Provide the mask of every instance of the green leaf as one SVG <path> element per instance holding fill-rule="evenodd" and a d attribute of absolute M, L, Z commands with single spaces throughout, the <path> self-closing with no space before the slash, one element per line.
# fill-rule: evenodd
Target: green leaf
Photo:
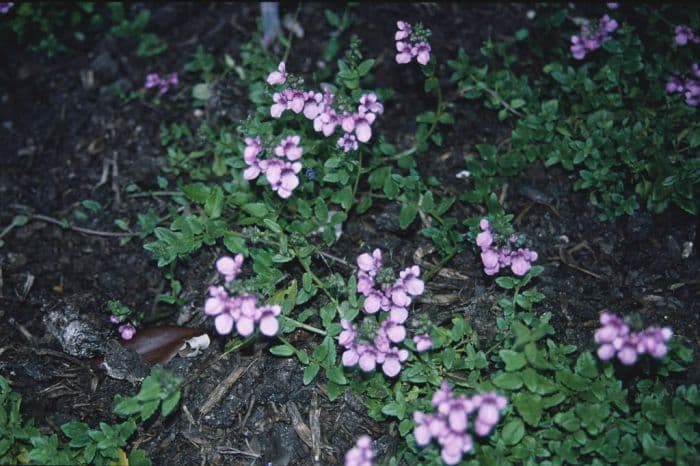
<path fill-rule="evenodd" d="M 375 61 L 374 59 L 367 59 L 359 64 L 357 68 L 357 72 L 358 76 L 362 76 L 367 75 L 373 66 Z"/>
<path fill-rule="evenodd" d="M 414 221 L 417 214 L 417 206 L 414 204 L 403 204 L 400 211 L 399 218 L 399 224 L 401 229 L 406 229 Z"/>
<path fill-rule="evenodd" d="M 507 446 L 513 446 L 519 443 L 525 434 L 525 427 L 523 422 L 519 419 L 514 419 L 506 424 L 503 429 L 501 433 L 501 437 Z"/>
<path fill-rule="evenodd" d="M 326 387 L 326 392 L 330 401 L 333 401 L 345 392 L 345 387 L 337 384 L 333 382 L 329 381 Z"/>
<path fill-rule="evenodd" d="M 144 450 L 138 448 L 131 451 L 128 458 L 128 466 L 152 466 L 150 459 L 148 459 Z"/>
<path fill-rule="evenodd" d="M 290 347 L 286 345 L 278 345 L 270 348 L 270 353 L 277 356 L 288 357 L 293 355 L 294 354 L 294 350 Z"/>
<path fill-rule="evenodd" d="M 508 277 L 504 276 L 505 277 L 499 277 L 495 279 L 495 281 L 501 288 L 508 289 L 513 289 L 518 282 L 519 281 L 512 277 Z"/>
<path fill-rule="evenodd" d="M 527 362 L 525 356 L 521 353 L 511 350 L 499 350 L 499 355 L 505 364 L 506 365 L 505 369 L 509 372 L 518 370 L 525 366 Z"/>
<path fill-rule="evenodd" d="M 264 203 L 250 203 L 242 206 L 242 210 L 251 215 L 257 217 L 262 218 L 268 216 L 268 209 Z"/>
<path fill-rule="evenodd" d="M 320 367 L 316 362 L 312 362 L 304 369 L 303 376 L 303 385 L 307 385 L 313 381 L 319 371 Z"/>
<path fill-rule="evenodd" d="M 332 366 L 326 370 L 325 374 L 328 380 L 335 383 L 339 385 L 347 385 L 347 380 L 343 372 L 342 367 L 336 366 Z"/>
<path fill-rule="evenodd" d="M 495 376 L 492 380 L 493 384 L 497 387 L 509 390 L 514 390 L 520 388 L 523 384 L 522 376 L 518 373 L 512 372 L 503 372 Z"/>
<path fill-rule="evenodd" d="M 192 90 L 192 96 L 196 99 L 206 101 L 210 99 L 212 95 L 211 87 L 206 83 L 199 83 L 194 86 Z"/>
<path fill-rule="evenodd" d="M 596 361 L 590 352 L 584 352 L 577 358 L 575 369 L 575 373 L 587 378 L 592 379 L 598 376 L 598 373 Z"/>
<path fill-rule="evenodd" d="M 208 196 L 204 205 L 204 210 L 206 215 L 212 219 L 219 218 L 222 212 L 224 196 L 222 188 L 216 185 L 210 192 Z"/>
<path fill-rule="evenodd" d="M 539 424 L 543 410 L 541 400 L 542 402 L 541 396 L 527 393 L 518 393 L 514 398 L 514 405 L 519 413 L 527 423 L 535 427 Z"/>
<path fill-rule="evenodd" d="M 161 409 L 161 413 L 164 417 L 169 415 L 177 405 L 180 399 L 180 390 L 175 390 L 166 397 L 162 402 Z"/>

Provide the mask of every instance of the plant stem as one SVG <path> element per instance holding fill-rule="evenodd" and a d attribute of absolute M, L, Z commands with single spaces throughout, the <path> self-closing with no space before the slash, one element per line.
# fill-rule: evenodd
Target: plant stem
<path fill-rule="evenodd" d="M 317 328 L 301 322 L 286 316 L 280 316 L 287 320 L 291 322 L 299 328 L 301 328 L 310 332 L 315 333 L 322 336 L 326 336 L 327 335 L 326 331 Z"/>
<path fill-rule="evenodd" d="M 488 93 L 493 97 L 498 100 L 500 105 L 501 105 L 506 109 L 515 115 L 521 118 L 525 116 L 520 112 L 511 106 L 505 101 L 501 98 L 497 91 L 484 86 L 484 90 Z M 471 79 L 477 84 L 482 82 L 477 79 L 474 75 L 470 75 Z"/>
<path fill-rule="evenodd" d="M 457 254 L 457 250 L 455 249 L 446 256 L 434 267 L 423 277 L 423 282 L 427 282 L 445 265 Z"/>
<path fill-rule="evenodd" d="M 312 278 L 314 282 L 326 295 L 334 304 L 338 304 L 336 299 L 332 296 L 318 276 L 312 272 L 310 268 L 301 258 L 296 250 L 292 250 L 305 272 L 309 273 Z"/>
<path fill-rule="evenodd" d="M 359 151 L 358 165 L 356 177 L 354 181 L 352 195 L 350 204 L 345 210 L 346 217 L 352 208 L 358 189 L 361 174 L 362 170 L 362 163 L 363 161 L 362 156 L 363 152 Z"/>
<path fill-rule="evenodd" d="M 291 27 L 289 33 L 287 40 L 287 45 L 284 56 L 282 61 L 286 62 L 290 53 L 292 44 L 293 36 L 293 30 Z M 302 3 L 300 3 L 296 9 L 292 23 L 293 24 L 297 22 L 298 15 L 299 15 Z"/>
<path fill-rule="evenodd" d="M 443 95 L 441 87 L 438 82 L 438 84 L 436 87 L 437 101 L 435 113 L 435 119 L 432 124 L 425 136 L 426 143 L 435 130 L 437 126 L 440 117 L 444 110 L 443 105 Z M 417 151 L 418 147 L 418 141 L 412 147 L 397 154 L 392 157 L 393 159 L 397 159 L 401 157 L 411 155 Z"/>

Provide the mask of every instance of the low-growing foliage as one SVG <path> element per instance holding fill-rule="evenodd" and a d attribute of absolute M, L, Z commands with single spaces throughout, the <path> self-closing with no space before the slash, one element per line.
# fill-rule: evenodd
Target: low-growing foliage
<path fill-rule="evenodd" d="M 122 423 L 113 425 L 101 422 L 98 429 L 91 429 L 85 422 L 73 421 L 61 425 L 61 431 L 67 441 L 62 440 L 56 432 L 46 436 L 34 426 L 33 419 L 24 423 L 20 411 L 21 397 L 17 392 L 13 391 L 5 378 L 0 377 L 0 463 L 8 464 L 70 465 L 83 464 L 105 465 L 112 464 L 127 464 L 131 466 L 148 466 L 152 463 L 146 456 L 144 450 L 136 448 L 129 453 L 124 450 L 129 439 L 137 429 L 137 424 L 150 418 L 160 406 L 162 416 L 168 416 L 179 402 L 182 379 L 158 367 L 154 367 L 135 396 L 126 398 L 119 395 L 115 396 L 114 413 L 128 419 Z"/>
<path fill-rule="evenodd" d="M 672 202 L 692 215 L 699 213 L 700 160 L 697 156 L 700 134 L 696 108 L 667 92 L 666 84 L 671 74 L 692 67 L 688 50 L 673 46 L 673 28 L 667 20 L 659 21 L 658 13 L 643 5 L 630 7 L 610 13 L 621 25 L 611 37 L 601 43 L 599 51 L 577 61 L 561 43 L 541 51 L 549 62 L 542 67 L 542 74 L 531 79 L 515 71 L 512 58 L 501 62 L 512 51 L 505 46 L 481 49 L 489 64 L 482 66 L 473 65 L 463 49 L 450 64 L 454 71 L 452 78 L 466 99 L 481 99 L 487 108 L 497 110 L 499 119 L 514 121 L 510 149 L 499 153 L 493 145 L 485 144 L 477 146 L 479 157 L 467 160 L 467 166 L 475 180 L 475 189 L 461 197 L 468 201 L 483 201 L 502 177 L 516 175 L 532 162 L 541 161 L 547 166 L 560 165 L 579 174 L 573 189 L 587 189 L 590 203 L 599 207 L 602 219 L 613 219 L 623 214 L 632 215 L 643 206 L 649 211 L 659 214 Z M 562 20 L 554 13 L 544 27 L 552 29 Z M 528 46 L 541 37 L 532 32 L 522 42 Z M 558 37 L 566 38 L 566 24 L 560 24 Z M 661 8 L 662 12 L 673 13 L 667 8 Z"/>

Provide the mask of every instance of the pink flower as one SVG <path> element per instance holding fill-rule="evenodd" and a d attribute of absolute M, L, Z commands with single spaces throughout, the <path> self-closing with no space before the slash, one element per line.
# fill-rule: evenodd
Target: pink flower
<path fill-rule="evenodd" d="M 682 46 L 686 45 L 688 42 L 693 40 L 695 36 L 691 28 L 685 25 L 678 25 L 675 29 L 675 41 L 677 45 Z"/>
<path fill-rule="evenodd" d="M 345 466 L 372 466 L 372 460 L 374 457 L 374 453 L 371 447 L 371 437 L 364 435 L 359 437 L 355 446 L 348 451 L 345 456 Z"/>
<path fill-rule="evenodd" d="M 396 56 L 396 60 L 397 64 L 405 64 L 410 62 L 413 56 L 412 53 L 412 48 L 410 43 L 400 41 L 396 43 L 396 48 L 398 52 Z"/>
<path fill-rule="evenodd" d="M 391 347 L 388 352 L 384 354 L 384 359 L 382 365 L 382 370 L 386 376 L 391 377 L 395 377 L 400 372 L 401 368 L 401 362 L 405 361 L 408 357 L 408 351 L 404 349 L 400 350 L 394 347 Z"/>
<path fill-rule="evenodd" d="M 344 152 L 348 152 L 353 151 L 358 149 L 358 144 L 357 139 L 353 134 L 345 133 L 342 137 L 338 139 L 337 144 L 338 147 L 342 148 Z"/>
<path fill-rule="evenodd" d="M 322 103 L 323 95 L 320 93 L 310 91 L 305 93 L 304 108 L 303 113 L 306 118 L 310 120 L 314 120 L 321 112 L 323 107 Z"/>
<path fill-rule="evenodd" d="M 411 25 L 408 23 L 400 20 L 396 22 L 398 31 L 395 34 L 395 41 L 399 41 L 403 40 L 410 37 L 412 30 Z"/>
<path fill-rule="evenodd" d="M 463 454 L 470 452 L 473 447 L 473 440 L 467 430 L 470 425 L 474 425 L 475 432 L 479 435 L 488 435 L 500 418 L 500 412 L 507 404 L 507 400 L 493 392 L 476 395 L 471 398 L 463 396 L 454 397 L 448 383 L 443 382 L 442 386 L 433 396 L 432 404 L 437 408 L 437 412 L 433 414 L 426 414 L 419 411 L 414 412 L 413 416 L 415 424 L 414 435 L 417 445 L 422 446 L 428 445 L 432 439 L 436 439 L 441 448 L 441 458 L 445 464 L 458 464 L 462 459 Z M 477 419 L 473 422 L 469 422 L 469 416 L 478 408 Z"/>
<path fill-rule="evenodd" d="M 14 2 L 0 2 L 0 13 L 5 14 L 7 14 L 14 5 Z"/>
<path fill-rule="evenodd" d="M 489 247 L 493 242 L 493 236 L 491 231 L 483 231 L 477 235 L 476 239 L 476 243 L 480 248 L 484 249 Z"/>
<path fill-rule="evenodd" d="M 175 71 L 174 73 L 171 73 L 168 77 L 168 83 L 173 86 L 176 87 L 179 85 L 179 80 L 178 75 Z"/>
<path fill-rule="evenodd" d="M 606 4 L 607 8 L 611 9 L 612 10 L 616 10 L 619 8 L 619 4 L 616 2 L 609 2 L 607 3 Z"/>
<path fill-rule="evenodd" d="M 287 100 L 284 94 L 279 92 L 273 93 L 273 100 L 274 104 L 272 105 L 270 110 L 270 114 L 272 118 L 280 118 L 282 113 L 287 109 Z"/>
<path fill-rule="evenodd" d="M 297 175 L 301 170 L 301 163 L 297 162 L 284 162 L 279 159 L 265 160 L 265 175 L 272 188 L 280 197 L 285 199 L 291 196 L 292 191 L 300 184 Z"/>
<path fill-rule="evenodd" d="M 148 89 L 159 86 L 161 82 L 161 79 L 157 73 L 151 73 L 147 75 L 144 87 Z"/>
<path fill-rule="evenodd" d="M 355 125 L 354 129 L 358 140 L 363 143 L 369 141 L 372 135 L 371 126 L 375 119 L 376 118 L 374 113 L 368 112 L 370 113 L 358 113 L 355 117 Z"/>
<path fill-rule="evenodd" d="M 268 306 L 264 306 L 258 309 L 260 330 L 262 334 L 270 337 L 276 335 L 279 330 L 279 323 L 277 319 L 281 312 L 281 307 L 278 305 L 270 305 Z"/>
<path fill-rule="evenodd" d="M 362 95 L 359 100 L 360 104 L 358 108 L 358 112 L 363 113 L 367 112 L 371 112 L 377 114 L 383 113 L 384 107 L 379 101 L 375 93 L 368 93 Z"/>
<path fill-rule="evenodd" d="M 122 339 L 127 340 L 128 340 L 132 339 L 136 332 L 136 329 L 130 324 L 127 324 L 123 325 L 119 325 L 118 330 Z"/>
<path fill-rule="evenodd" d="M 351 322 L 345 319 L 341 319 L 341 326 L 343 329 L 338 337 L 338 343 L 342 346 L 346 348 L 351 347 L 354 343 L 357 336 L 357 330 L 355 326 L 353 326 Z"/>
<path fill-rule="evenodd" d="M 110 315 L 110 322 L 113 324 L 120 324 L 121 322 L 121 321 L 118 317 L 114 315 Z"/>
<path fill-rule="evenodd" d="M 235 279 L 238 274 L 240 273 L 242 265 L 244 259 L 242 254 L 238 254 L 233 258 L 226 256 L 224 256 L 218 259 L 216 263 L 216 267 L 219 272 L 220 273 L 225 276 L 226 283 Z"/>
<path fill-rule="evenodd" d="M 412 296 L 416 296 L 421 295 L 424 291 L 425 283 L 419 278 L 420 274 L 420 268 L 415 265 L 408 268 L 401 272 L 400 273 L 400 278 L 404 285 L 407 293 Z"/>
<path fill-rule="evenodd" d="M 293 161 L 297 160 L 301 157 L 303 153 L 303 149 L 299 146 L 300 142 L 300 137 L 296 135 L 290 136 L 282 140 L 279 145 L 275 147 L 275 154 L 279 157 L 286 157 L 288 160 Z"/>
<path fill-rule="evenodd" d="M 371 255 L 367 253 L 364 253 L 357 257 L 357 262 L 358 268 L 362 271 L 367 273 L 371 276 L 374 277 L 381 267 L 382 265 L 382 255 L 381 250 L 377 248 L 373 251 Z"/>
<path fill-rule="evenodd" d="M 283 61 L 279 63 L 277 71 L 274 71 L 269 74 L 267 78 L 267 83 L 271 85 L 283 84 L 286 82 L 287 76 L 285 62 Z"/>
<path fill-rule="evenodd" d="M 418 42 L 412 50 L 412 55 L 416 57 L 417 62 L 422 65 L 426 65 L 429 61 L 430 57 L 431 47 L 428 42 Z"/>
<path fill-rule="evenodd" d="M 429 335 L 426 334 L 422 335 L 417 335 L 413 337 L 413 340 L 416 345 L 416 349 L 419 353 L 427 351 L 432 348 L 433 344 L 432 338 Z"/>

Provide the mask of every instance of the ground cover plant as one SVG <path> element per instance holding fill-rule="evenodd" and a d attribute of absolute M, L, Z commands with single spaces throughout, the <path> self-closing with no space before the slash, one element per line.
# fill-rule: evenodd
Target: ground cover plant
<path fill-rule="evenodd" d="M 316 5 L 78 4 L 79 16 L 43 3 L 2 5 L 3 33 L 14 39 L 5 61 L 34 66 L 4 77 L 1 136 L 11 150 L 0 177 L 0 195 L 9 200 L 0 216 L 0 291 L 3 343 L 0 348 L 0 459 L 7 464 L 467 464 L 692 464 L 698 455 L 697 298 L 698 154 L 697 92 L 698 10 L 618 4 L 566 5 L 350 4 L 339 8 Z M 56 72 L 55 54 L 26 42 L 23 34 L 75 35 L 87 15 L 96 44 L 59 48 L 70 64 Z M 45 118 L 31 109 L 37 94 L 53 96 Z"/>

